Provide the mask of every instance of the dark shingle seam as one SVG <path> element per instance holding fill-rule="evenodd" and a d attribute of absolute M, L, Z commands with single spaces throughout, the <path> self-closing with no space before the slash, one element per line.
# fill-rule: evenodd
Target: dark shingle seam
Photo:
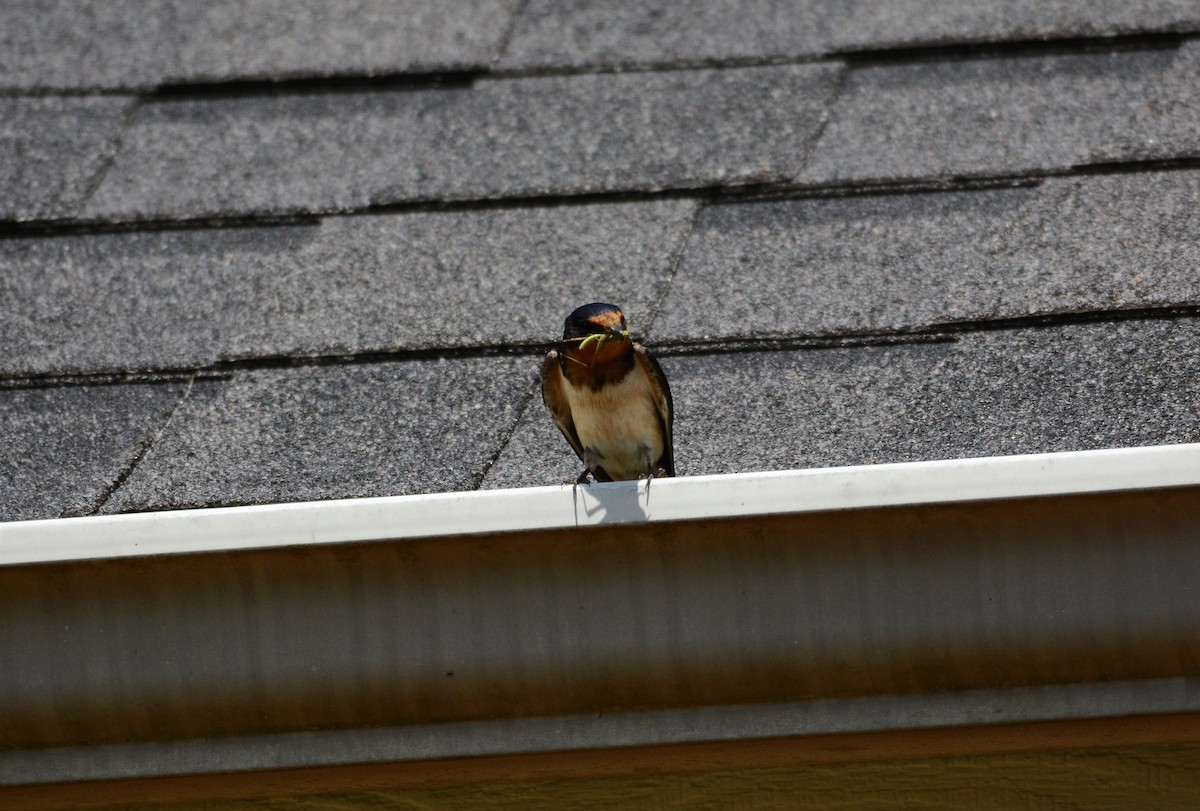
<path fill-rule="evenodd" d="M 605 64 L 573 66 L 552 66 L 498 69 L 487 74 L 488 80 L 564 77 L 568 76 L 674 72 L 817 64 L 845 61 L 838 54 L 822 55 L 737 57 L 714 57 L 690 59 L 677 59 L 673 61 L 625 61 L 615 60 Z"/>
<path fill-rule="evenodd" d="M 231 379 L 231 373 L 190 369 L 155 371 L 104 371 L 69 373 L 49 373 L 42 375 L 16 375 L 5 378 L 0 376 L 0 391 L 54 388 L 79 386 L 96 387 L 128 385 L 171 385 L 186 384 L 193 380 L 199 381 L 226 380 Z"/>
<path fill-rule="evenodd" d="M 169 103 L 174 101 L 195 99 L 218 100 L 297 95 L 316 95 L 399 92 L 436 89 L 467 89 L 486 74 L 477 70 L 465 71 L 428 73 L 349 74 L 271 79 L 241 79 L 206 82 L 185 82 L 165 83 L 157 86 L 142 97 L 149 103 Z"/>
<path fill-rule="evenodd" d="M 1176 157 L 1157 159 L 1138 159 L 1074 163 L 1060 168 L 1036 168 L 1020 174 L 956 174 L 908 179 L 859 180 L 824 184 L 787 185 L 779 184 L 772 190 L 778 199 L 796 199 L 818 197 L 844 197 L 982 190 L 1034 186 L 1046 179 L 1104 175 L 1114 175 L 1200 169 L 1200 157 Z"/>
<path fill-rule="evenodd" d="M 371 204 L 357 209 L 270 214 L 170 219 L 87 220 L 83 219 L 0 221 L 0 240 L 118 233 L 285 227 L 320 224 L 323 220 L 387 214 L 440 213 L 616 204 L 662 200 L 696 200 L 702 205 L 730 205 L 808 199 L 888 196 L 1038 187 L 1045 179 L 1200 170 L 1200 157 L 1078 163 L 1063 169 L 1033 170 L 1025 174 L 961 176 L 892 181 L 863 181 L 835 184 L 798 185 L 790 182 L 666 189 L 657 191 L 623 191 L 446 201 L 420 201 Z"/>
<path fill-rule="evenodd" d="M 1046 173 L 1044 177 L 1058 177 L 1104 175 L 1115 175 L 1200 169 L 1200 156 L 1196 157 L 1136 160 L 1083 162 L 1074 165 L 1068 170 Z"/>
<path fill-rule="evenodd" d="M 1169 320 L 1181 318 L 1200 318 L 1200 304 L 1164 306 L 1054 312 L 1016 316 L 934 323 L 922 328 L 922 332 L 950 334 L 1006 331 L 1045 327 L 1056 327 L 1079 324 L 1110 323 L 1145 320 Z"/>
<path fill-rule="evenodd" d="M 307 226 L 318 226 L 326 215 L 306 214 L 290 215 L 231 216 L 227 218 L 200 217 L 193 219 L 99 220 L 50 220 L 0 221 L 0 239 L 31 239 L 70 236 L 98 235 L 135 232 L 157 232 Z M 328 216 L 357 216 L 371 213 L 365 210 L 342 213 Z"/>
<path fill-rule="evenodd" d="M 849 69 L 841 70 L 824 103 L 817 127 L 809 139 L 802 155 L 797 163 L 794 177 L 802 173 L 813 153 L 821 141 L 830 121 L 831 121 L 835 107 L 845 88 Z"/>
<path fill-rule="evenodd" d="M 164 420 L 158 431 L 138 448 L 131 461 L 118 475 L 111 485 L 107 487 L 90 509 L 80 514 L 97 515 L 112 497 L 125 483 L 144 459 L 150 450 L 164 434 L 170 426 L 175 415 L 182 406 L 188 399 L 193 389 L 195 381 L 195 375 L 188 379 L 187 384 L 183 392 Z"/>
<path fill-rule="evenodd" d="M 885 180 L 858 180 L 828 184 L 778 185 L 770 192 L 764 192 L 763 199 L 798 199 L 832 197 L 847 197 L 970 191 L 982 191 L 1001 188 L 1035 187 L 1047 179 L 1089 176 L 1120 175 L 1174 171 L 1192 171 L 1200 169 L 1200 156 L 1188 157 L 1082 162 L 1059 168 L 1038 168 L 1019 174 L 987 174 L 969 175 L 959 174 L 911 179 Z M 735 204 L 740 200 L 729 200 Z"/>
<path fill-rule="evenodd" d="M 718 58 L 656 63 L 615 62 L 602 65 L 493 70 L 478 69 L 430 72 L 348 73 L 267 78 L 240 78 L 206 81 L 171 81 L 149 86 L 133 86 L 120 88 L 70 89 L 39 88 L 31 89 L 0 88 L 0 97 L 80 97 L 137 95 L 149 102 L 167 102 L 186 99 L 233 99 L 296 95 L 380 93 L 430 89 L 466 88 L 480 82 L 533 78 L 548 78 L 636 73 L 644 74 L 797 65 L 844 61 L 839 55 L 797 57 L 758 57 Z"/>
<path fill-rule="evenodd" d="M 356 72 L 249 77 L 204 81 L 167 81 L 152 85 L 135 85 L 113 88 L 36 88 L 0 87 L 0 97 L 76 97 L 137 95 L 148 101 L 203 97 L 224 98 L 300 94 L 402 90 L 469 86 L 477 81 L 622 73 L 647 73 L 811 64 L 825 62 L 843 62 L 852 68 L 932 62 L 967 61 L 1045 56 L 1065 56 L 1126 51 L 1175 50 L 1188 41 L 1200 38 L 1200 30 L 1168 31 L 1106 36 L 1033 38 L 873 48 L 834 49 L 820 54 L 684 59 L 669 61 L 614 60 L 603 64 L 502 69 L 477 69 L 374 73 Z M 507 49 L 515 18 L 501 46 Z"/>
<path fill-rule="evenodd" d="M 1044 175 L 981 177 L 877 183 L 872 182 L 835 186 L 797 185 L 790 181 L 722 186 L 712 185 L 644 191 L 619 191 L 464 199 L 444 201 L 420 200 L 389 203 L 374 203 L 358 208 L 339 210 L 316 209 L 291 213 L 238 214 L 227 217 L 201 216 L 193 218 L 87 219 L 0 221 L 0 240 L 75 235 L 93 235 L 130 232 L 315 225 L 326 219 L 388 214 L 438 213 L 584 206 L 607 203 L 617 204 L 663 200 L 695 200 L 703 204 L 731 204 L 817 197 L 869 196 L 905 193 L 930 193 L 946 191 L 967 191 L 1038 185 L 1043 177 L 1062 176 L 1074 174 L 1068 170 Z M 1200 159 L 1179 159 L 1161 168 L 1200 168 Z"/>
<path fill-rule="evenodd" d="M 324 219 L 389 214 L 432 213 L 541 208 L 608 203 L 616 204 L 657 200 L 696 200 L 703 204 L 720 205 L 798 199 L 974 191 L 1037 186 L 1046 178 L 1104 174 L 1124 174 L 1133 172 L 1200 169 L 1200 157 L 1081 164 L 1062 169 L 1032 171 L 1023 175 L 960 176 L 894 181 L 867 181 L 820 185 L 801 185 L 788 181 L 721 186 L 711 185 L 644 191 L 637 190 L 481 198 L 440 201 L 431 199 L 388 203 L 373 203 L 358 208 L 339 210 L 316 209 L 289 213 L 239 214 L 222 217 L 120 219 L 0 220 L 0 240 L 75 235 L 92 235 L 129 232 L 316 225 Z"/>
<path fill-rule="evenodd" d="M 695 208 L 685 228 L 681 229 L 679 242 L 671 251 L 666 273 L 653 300 L 649 313 L 644 319 L 640 328 L 645 334 L 650 334 L 660 311 L 665 302 L 670 291 L 671 285 L 677 273 L 687 246 L 705 203 L 701 202 Z"/>
<path fill-rule="evenodd" d="M 402 71 L 380 73 L 352 72 L 319 74 L 300 72 L 275 76 L 250 76 L 218 80 L 166 81 L 154 84 L 115 87 L 41 88 L 0 87 L 0 97 L 141 95 L 148 100 L 200 96 L 233 97 L 329 92 L 350 92 L 462 85 L 485 79 L 500 80 L 521 78 L 682 71 L 807 64 L 845 61 L 852 67 L 1057 55 L 1073 55 L 1119 51 L 1176 49 L 1189 40 L 1200 38 L 1200 30 L 1188 28 L 1121 34 L 1074 37 L 1024 38 L 919 44 L 906 46 L 832 48 L 821 53 L 725 57 L 681 58 L 666 60 L 615 58 L 607 62 L 584 65 L 554 65 L 520 68 L 495 68 L 508 49 L 526 2 L 522 2 L 504 35 L 491 68 Z"/>
<path fill-rule="evenodd" d="M 845 60 L 850 68 L 920 63 L 1046 56 L 1066 56 L 1118 51 L 1149 50 L 1171 50 L 1200 35 L 1200 30 L 1165 30 L 1160 32 L 1144 32 L 1106 36 L 1035 38 L 1018 38 L 1006 40 L 985 40 L 877 48 L 868 47 L 836 49 L 813 54 L 685 58 L 660 61 L 616 58 L 604 64 L 546 66 L 490 70 L 486 78 L 499 79 L 621 73 L 654 72 L 812 64 Z"/>
<path fill-rule="evenodd" d="M 929 62 L 967 61 L 1045 56 L 1064 56 L 1127 51 L 1173 50 L 1200 36 L 1200 31 L 1166 32 L 1073 38 L 1029 39 L 837 50 L 811 55 L 685 59 L 670 61 L 615 61 L 595 65 L 481 70 L 477 69 L 426 72 L 344 73 L 200 81 L 167 81 L 151 87 L 22 90 L 14 88 L 0 88 L 0 96 L 59 96 L 140 95 L 144 100 L 154 102 L 199 98 L 227 99 L 272 96 L 402 91 L 424 89 L 469 87 L 477 82 L 542 77 L 695 71 L 842 62 L 850 69 Z"/>
<path fill-rule="evenodd" d="M 427 199 L 398 202 L 378 202 L 351 209 L 311 209 L 285 213 L 239 214 L 227 216 L 201 216 L 193 218 L 70 219 L 56 220 L 0 220 L 0 239 L 117 233 L 135 231 L 193 230 L 211 228 L 271 227 L 319 224 L 323 219 L 387 214 L 438 213 L 585 206 L 603 203 L 615 204 L 661 200 L 752 200 L 790 187 L 775 183 L 746 183 L 733 186 L 685 186 L 651 191 L 628 190 L 447 200 Z"/>
<path fill-rule="evenodd" d="M 1032 174 L 1026 176 L 1008 175 L 909 180 L 903 181 L 871 181 L 847 183 L 838 185 L 807 185 L 783 184 L 748 195 L 715 195 L 705 201 L 710 205 L 738 205 L 769 202 L 783 202 L 792 200 L 862 198 L 910 195 L 931 195 L 947 193 L 981 192 L 1019 188 L 1038 188 L 1048 178 L 1100 173 L 1065 171 L 1060 173 Z M 1170 168 L 1192 168 L 1179 166 Z"/>
<path fill-rule="evenodd" d="M 872 333 L 829 335 L 765 336 L 749 338 L 734 337 L 707 339 L 688 339 L 658 343 L 653 346 L 655 355 L 662 357 L 715 356 L 768 352 L 885 347 L 908 345 L 954 343 L 958 338 L 945 332 L 929 333 L 895 331 Z"/>
<path fill-rule="evenodd" d="M 712 70 L 830 63 L 839 64 L 845 62 L 840 57 L 818 58 L 785 58 L 778 57 L 720 60 L 696 60 L 683 63 L 604 65 L 579 68 L 553 68 L 533 70 L 488 71 L 472 70 L 419 73 L 358 74 L 353 73 L 271 79 L 236 79 L 207 82 L 183 82 L 163 83 L 141 94 L 148 102 L 161 103 L 198 98 L 218 100 L 266 97 L 403 92 L 437 89 L 466 89 L 479 84 L 529 78 L 552 78 L 597 75 L 699 72 Z M 123 91 L 117 95 L 129 95 L 131 91 Z"/>
<path fill-rule="evenodd" d="M 954 343 L 960 335 L 1035 329 L 1053 329 L 1073 325 L 1200 318 L 1200 304 L 1036 314 L 1019 316 L 932 323 L 925 326 L 868 332 L 847 332 L 824 335 L 791 335 L 694 339 L 656 344 L 655 353 L 662 356 L 708 355 L 774 351 L 859 348 L 908 344 Z"/>
<path fill-rule="evenodd" d="M 920 63 L 1050 56 L 1066 56 L 1119 51 L 1150 50 L 1174 50 L 1189 40 L 1200 38 L 1200 30 L 1147 32 L 1106 36 L 1035 38 L 919 45 L 898 47 L 833 49 L 823 53 L 792 55 L 684 58 L 660 61 L 617 58 L 604 64 L 551 66 L 499 69 L 488 72 L 486 78 L 493 79 L 659 72 L 810 64 L 843 61 L 851 68 Z"/>
<path fill-rule="evenodd" d="M 76 212 L 82 211 L 90 202 L 107 176 L 121 150 L 124 139 L 132 124 L 135 115 L 142 103 L 141 98 L 135 98 L 123 115 L 119 126 L 111 139 L 104 147 L 104 155 L 103 160 L 86 186 L 84 193 L 75 208 Z"/>
<path fill-rule="evenodd" d="M 706 355 L 801 349 L 831 349 L 952 342 L 963 334 L 1033 329 L 1053 329 L 1069 325 L 1200 318 L 1200 304 L 1058 312 L 1016 316 L 933 323 L 924 326 L 870 331 L 848 331 L 832 333 L 786 334 L 655 341 L 645 342 L 659 356 Z M 85 385 L 113 385 L 230 379 L 235 372 L 328 366 L 400 363 L 426 360 L 459 360 L 529 356 L 534 362 L 556 345 L 553 341 L 528 343 L 395 350 L 323 355 L 273 355 L 224 360 L 202 367 L 167 367 L 137 371 L 113 370 L 75 373 L 0 377 L 0 390 Z"/>
<path fill-rule="evenodd" d="M 81 99 L 103 97 L 118 97 L 141 96 L 154 89 L 150 87 L 98 88 L 79 89 L 71 88 L 34 88 L 26 89 L 6 87 L 0 87 L 0 99 L 62 98 L 67 99 Z"/>
<path fill-rule="evenodd" d="M 518 4 L 510 16 L 507 26 L 495 50 L 491 64 L 493 68 L 507 55 L 518 26 L 528 6 L 529 0 L 519 0 Z"/>
<path fill-rule="evenodd" d="M 503 454 L 517 430 L 522 423 L 525 413 L 533 402 L 538 399 L 540 391 L 540 383 L 535 383 L 520 402 L 516 409 L 512 419 L 500 437 L 495 450 L 484 463 L 468 489 L 473 490 L 479 490 L 490 471 Z"/>
<path fill-rule="evenodd" d="M 64 386 L 120 385 L 139 383 L 177 383 L 190 380 L 229 380 L 236 372 L 344 365 L 364 365 L 435 360 L 462 360 L 542 355 L 554 347 L 553 341 L 532 343 L 516 343 L 504 345 L 470 346 L 369 351 L 323 354 L 281 354 L 219 360 L 206 366 L 167 366 L 137 369 L 102 369 L 90 372 L 0 375 L 0 390 L 46 388 Z"/>
<path fill-rule="evenodd" d="M 858 48 L 832 51 L 829 55 L 847 61 L 851 68 L 908 65 L 916 63 L 972 61 L 1051 56 L 1072 56 L 1088 54 L 1133 51 L 1176 50 L 1188 41 L 1200 37 L 1200 31 L 1166 31 L 1159 33 L 1144 33 L 1108 36 L 1023 39 L 921 45 L 883 48 Z"/>
<path fill-rule="evenodd" d="M 553 208 L 610 203 L 618 204 L 659 200 L 709 200 L 724 196 L 751 197 L 768 192 L 780 185 L 775 182 L 748 182 L 740 185 L 725 186 L 712 184 L 693 186 L 683 185 L 652 190 L 629 189 L 625 190 L 597 191 L 448 199 L 431 199 L 390 202 L 374 202 L 360 209 L 343 212 L 329 212 L 326 216 L 347 216 L 423 212 L 434 213 L 491 210 L 515 210 L 529 208 Z"/>

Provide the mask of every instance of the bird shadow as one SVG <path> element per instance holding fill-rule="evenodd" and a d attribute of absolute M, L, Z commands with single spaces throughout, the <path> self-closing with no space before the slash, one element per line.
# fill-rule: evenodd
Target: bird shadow
<path fill-rule="evenodd" d="M 650 480 L 612 482 L 572 485 L 572 491 L 575 513 L 575 525 L 580 526 L 582 517 L 587 525 L 643 522 L 649 519 Z"/>

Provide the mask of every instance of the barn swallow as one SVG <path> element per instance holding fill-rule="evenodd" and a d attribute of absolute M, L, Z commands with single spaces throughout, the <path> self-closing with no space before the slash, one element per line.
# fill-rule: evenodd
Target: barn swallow
<path fill-rule="evenodd" d="M 605 303 L 591 303 L 574 310 L 565 320 L 562 341 L 544 359 L 541 375 L 543 400 L 562 433 L 585 466 L 577 481 L 586 484 L 589 474 L 598 481 L 630 480 L 648 476 L 675 476 L 672 443 L 673 405 L 669 385 L 659 364 L 645 348 L 632 340 L 620 307 Z"/>

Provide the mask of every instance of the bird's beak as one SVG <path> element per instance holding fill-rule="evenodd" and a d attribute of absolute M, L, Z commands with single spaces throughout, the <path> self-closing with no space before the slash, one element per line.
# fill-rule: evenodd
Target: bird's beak
<path fill-rule="evenodd" d="M 594 345 L 593 354 L 593 363 L 600 352 L 605 343 L 610 339 L 614 339 L 621 340 L 629 337 L 629 331 L 618 325 L 612 325 L 605 331 L 601 333 L 592 333 L 585 336 L 579 341 L 578 348 L 581 352 L 589 347 Z"/>

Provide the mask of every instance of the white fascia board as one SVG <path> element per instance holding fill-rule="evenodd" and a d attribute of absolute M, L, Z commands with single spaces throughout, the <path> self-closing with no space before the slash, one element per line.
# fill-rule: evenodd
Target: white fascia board
<path fill-rule="evenodd" d="M 619 524 L 696 520 L 1123 491 L 1200 485 L 1200 444 L 1175 445 L 677 478 L 646 481 L 307 502 L 0 523 L 0 566 L 142 556 L 497 533 Z"/>

